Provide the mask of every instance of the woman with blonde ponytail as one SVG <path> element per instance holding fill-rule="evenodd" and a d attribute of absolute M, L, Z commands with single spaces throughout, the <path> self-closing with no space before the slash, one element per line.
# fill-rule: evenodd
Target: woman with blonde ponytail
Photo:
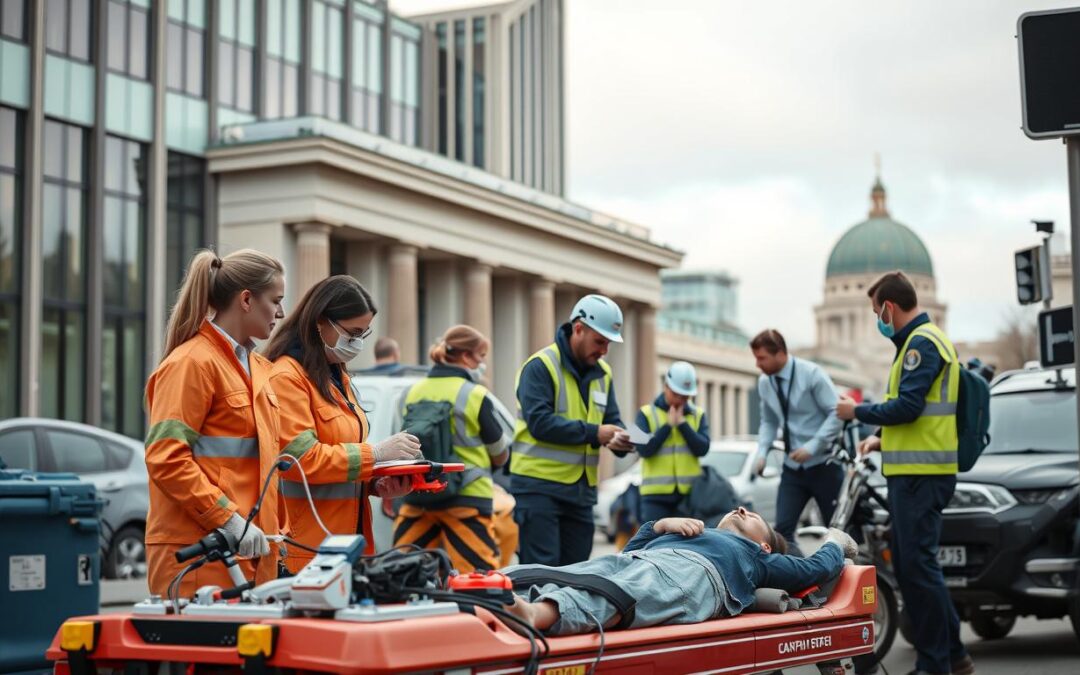
<path fill-rule="evenodd" d="M 254 250 L 243 250 L 221 257 L 205 249 L 193 257 L 169 319 L 163 358 L 147 383 L 146 400 L 151 424 L 146 439 L 146 463 L 150 481 L 150 504 L 146 528 L 147 557 L 150 592 L 163 595 L 183 567 L 173 557 L 178 548 L 194 543 L 218 527 L 237 539 L 243 575 L 259 584 L 278 575 L 277 545 L 268 543 L 266 535 L 282 532 L 288 522 L 273 480 L 257 513 L 253 511 L 265 477 L 273 470 L 278 453 L 279 403 L 269 383 L 271 363 L 253 350 L 255 339 L 267 339 L 283 315 L 284 269 L 278 260 Z M 186 596 L 203 585 L 233 586 L 223 565 L 205 565 L 183 577 L 179 593 Z"/>
<path fill-rule="evenodd" d="M 482 383 L 490 341 L 481 333 L 469 325 L 458 325 L 450 328 L 430 350 L 429 357 L 434 364 L 427 377 L 411 387 L 405 397 L 403 414 L 407 414 L 411 405 L 450 404 L 450 429 L 454 454 L 466 467 L 460 484 L 433 495 L 423 493 L 406 496 L 395 523 L 394 546 L 413 545 L 446 550 L 455 568 L 462 573 L 500 567 L 500 552 L 493 520 L 494 486 L 491 471 L 508 460 L 511 439 L 496 418 L 491 396 Z"/>

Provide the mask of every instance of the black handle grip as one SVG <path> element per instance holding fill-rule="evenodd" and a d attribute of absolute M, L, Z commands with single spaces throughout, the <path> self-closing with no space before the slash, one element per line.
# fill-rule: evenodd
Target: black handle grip
<path fill-rule="evenodd" d="M 175 554 L 177 562 L 182 563 L 198 556 L 207 555 L 216 552 L 224 553 L 234 551 L 236 547 L 236 541 L 222 529 L 216 529 L 195 543 L 178 550 Z"/>

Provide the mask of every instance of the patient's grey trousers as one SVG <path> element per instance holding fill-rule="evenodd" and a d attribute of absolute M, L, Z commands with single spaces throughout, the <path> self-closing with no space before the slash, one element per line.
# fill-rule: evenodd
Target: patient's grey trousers
<path fill-rule="evenodd" d="M 682 549 L 653 549 L 606 556 L 558 568 L 563 572 L 601 576 L 615 583 L 637 601 L 632 628 L 669 624 L 697 623 L 724 615 L 725 585 L 716 568 L 704 557 L 696 552 Z M 560 618 L 546 633 L 550 635 L 566 635 L 597 631 L 597 620 L 607 629 L 618 623 L 617 609 L 603 597 L 584 590 L 549 583 L 529 588 L 527 599 L 533 602 L 543 600 L 555 602 L 559 606 Z M 505 571 L 522 569 L 543 570 L 544 565 L 518 565 Z"/>

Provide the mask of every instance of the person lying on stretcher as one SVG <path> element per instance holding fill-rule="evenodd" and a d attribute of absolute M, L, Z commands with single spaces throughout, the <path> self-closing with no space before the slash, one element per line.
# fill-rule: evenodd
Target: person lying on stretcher
<path fill-rule="evenodd" d="M 644 524 L 620 553 L 566 566 L 520 565 L 507 568 L 504 573 L 533 583 L 526 598 L 518 596 L 508 610 L 541 631 L 554 636 L 583 633 L 598 630 L 598 623 L 607 628 L 636 628 L 656 625 L 697 623 L 720 617 L 735 616 L 753 603 L 756 588 L 779 588 L 793 593 L 830 580 L 842 571 L 845 557 L 854 558 L 857 544 L 846 533 L 832 528 L 820 549 L 807 559 L 786 555 L 786 542 L 761 516 L 741 507 L 725 515 L 715 529 L 706 529 L 703 521 L 687 518 L 666 518 Z M 544 574 L 568 573 L 603 577 L 635 602 L 632 620 L 626 623 L 616 604 L 604 593 L 560 583 L 543 583 Z"/>

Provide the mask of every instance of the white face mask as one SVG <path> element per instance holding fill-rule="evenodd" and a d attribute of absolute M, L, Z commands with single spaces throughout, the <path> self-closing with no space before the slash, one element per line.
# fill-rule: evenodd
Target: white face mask
<path fill-rule="evenodd" d="M 351 337 L 340 329 L 335 322 L 328 320 L 331 326 L 338 332 L 339 336 L 334 346 L 324 344 L 327 351 L 336 358 L 341 363 L 347 363 L 357 356 L 363 350 L 364 337 Z"/>
<path fill-rule="evenodd" d="M 480 362 L 476 368 L 467 369 L 471 379 L 475 382 L 479 382 L 483 377 L 486 372 L 487 366 L 485 362 Z"/>

